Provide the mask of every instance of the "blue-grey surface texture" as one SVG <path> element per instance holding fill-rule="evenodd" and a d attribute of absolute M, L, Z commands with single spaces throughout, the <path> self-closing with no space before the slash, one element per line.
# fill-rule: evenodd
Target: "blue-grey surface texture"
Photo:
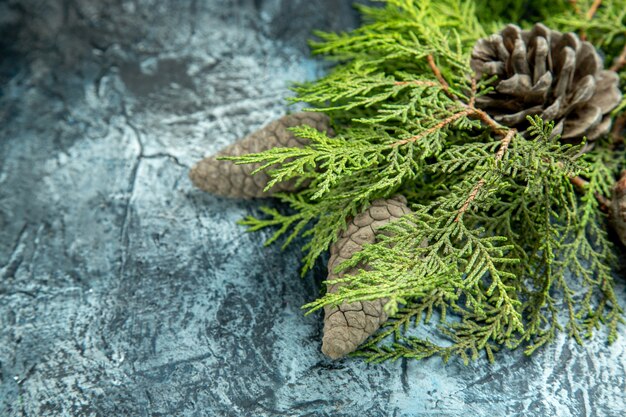
<path fill-rule="evenodd" d="M 626 416 L 626 334 L 610 347 L 601 336 L 582 347 L 564 338 L 528 359 L 520 352 L 499 355 L 494 366 L 482 360 L 465 367 L 455 359 L 445 365 L 438 359 L 369 365 L 359 360 L 328 361 L 321 355 L 321 316 L 303 316 L 300 306 L 318 295 L 324 265 L 312 276 L 299 279 L 299 246 L 285 250 L 261 246 L 268 233 L 249 234 L 234 223 L 243 216 L 258 213 L 260 203 L 220 199 L 193 189 L 186 173 L 191 164 L 286 112 L 287 82 L 313 79 L 323 73 L 323 65 L 309 57 L 305 42 L 314 28 L 345 29 L 358 23 L 349 0 L 48 0 L 0 1 L 0 416 L 168 416 L 172 415 L 247 416 Z M 618 294 L 626 306 L 623 286 Z"/>

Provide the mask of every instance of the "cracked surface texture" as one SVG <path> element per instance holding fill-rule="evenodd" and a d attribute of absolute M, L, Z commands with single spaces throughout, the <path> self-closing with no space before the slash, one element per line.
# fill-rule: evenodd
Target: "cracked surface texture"
<path fill-rule="evenodd" d="M 322 345 L 322 352 L 333 359 L 338 359 L 352 352 L 381 326 L 389 318 L 383 308 L 388 299 L 383 298 L 369 301 L 359 301 L 351 303 L 344 303 L 338 306 L 324 306 L 324 333 Z M 381 227 L 390 222 L 398 219 L 412 211 L 406 206 L 407 200 L 402 196 L 397 196 L 386 200 L 382 199 L 373 201 L 371 206 L 349 221 L 347 229 L 341 234 L 336 242 L 331 246 L 328 264 L 328 276 L 327 280 L 331 281 L 356 272 L 360 268 L 352 268 L 338 273 L 334 272 L 339 265 L 348 260 L 356 253 L 361 251 L 364 245 L 374 243 L 376 239 L 376 234 Z M 328 292 L 336 292 L 343 283 L 328 284 Z"/>
<path fill-rule="evenodd" d="M 501 354 L 492 366 L 482 360 L 465 367 L 455 359 L 444 365 L 439 359 L 369 365 L 357 360 L 328 361 L 321 352 L 322 313 L 304 316 L 300 306 L 318 296 L 327 267 L 322 261 L 312 276 L 299 279 L 300 247 L 261 246 L 270 232 L 248 234 L 234 222 L 249 214 L 260 215 L 259 202 L 221 199 L 195 189 L 186 175 L 192 164 L 286 113 L 284 102 L 289 81 L 311 80 L 323 73 L 323 64 L 309 58 L 304 44 L 313 28 L 344 29 L 356 23 L 350 0 L 208 0 L 204 1 L 144 0 L 7 0 L 0 5 L 0 416 L 197 416 L 626 416 L 626 330 L 615 344 L 607 347 L 602 334 L 582 347 L 562 337 L 529 359 L 520 352 Z M 618 297 L 626 305 L 624 286 L 618 287 Z"/>
<path fill-rule="evenodd" d="M 296 112 L 271 122 L 267 125 L 221 150 L 215 155 L 210 156 L 195 164 L 189 175 L 193 184 L 203 190 L 217 195 L 238 198 L 254 198 L 267 197 L 278 192 L 288 192 L 297 190 L 297 178 L 274 185 L 271 189 L 264 191 L 270 180 L 267 169 L 252 175 L 254 171 L 264 164 L 249 164 L 239 165 L 231 161 L 216 159 L 222 156 L 239 156 L 252 153 L 257 153 L 277 147 L 301 148 L 308 144 L 309 140 L 295 136 L 288 128 L 306 125 L 310 126 L 329 135 L 333 134 L 328 116 L 322 113 L 306 112 Z"/>

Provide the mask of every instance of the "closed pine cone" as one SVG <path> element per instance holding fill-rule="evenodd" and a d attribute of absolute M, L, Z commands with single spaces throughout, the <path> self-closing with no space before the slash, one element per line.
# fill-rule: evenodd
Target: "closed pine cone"
<path fill-rule="evenodd" d="M 611 124 L 609 112 L 617 106 L 621 99 L 618 75 L 613 71 L 603 69 L 603 60 L 591 43 L 580 40 L 576 34 L 554 31 L 541 24 L 537 24 L 530 30 L 522 30 L 514 25 L 508 25 L 498 34 L 479 40 L 474 47 L 471 58 L 471 67 L 479 77 L 497 75 L 493 92 L 477 98 L 476 105 L 486 111 L 497 121 L 507 126 L 524 130 L 527 126 L 526 115 L 538 115 L 545 120 L 553 120 L 555 124 L 554 134 L 560 134 L 562 139 L 578 141 L 584 136 L 592 141 L 609 132 Z"/>
<path fill-rule="evenodd" d="M 383 308 L 388 299 L 379 299 L 370 301 L 359 301 L 351 303 L 344 303 L 337 307 L 325 306 L 324 331 L 322 353 L 333 359 L 337 359 L 352 352 L 381 326 L 389 318 Z M 389 199 L 381 199 L 373 201 L 370 207 L 352 219 L 348 224 L 348 228 L 342 232 L 338 239 L 331 247 L 328 265 L 328 281 L 342 277 L 346 274 L 355 274 L 359 268 L 349 269 L 338 274 L 333 271 L 343 262 L 349 259 L 356 253 L 362 250 L 364 245 L 375 243 L 377 230 L 391 221 L 396 220 L 411 212 L 404 197 L 399 195 Z M 328 284 L 328 292 L 334 292 L 345 283 Z"/>
<path fill-rule="evenodd" d="M 261 164 L 250 164 L 238 165 L 231 161 L 215 159 L 221 156 L 238 156 L 251 153 L 258 153 L 276 147 L 303 147 L 309 143 L 308 139 L 296 137 L 288 128 L 304 125 L 310 126 L 329 135 L 333 134 L 328 116 L 322 113 L 310 112 L 300 112 L 285 116 L 252 133 L 241 140 L 225 148 L 215 155 L 206 158 L 196 164 L 189 173 L 190 178 L 195 186 L 205 191 L 222 196 L 237 198 L 249 198 L 268 197 L 275 193 L 295 191 L 296 179 L 279 183 L 267 191 L 263 191 L 271 179 L 264 170 L 252 176 L 252 172 L 258 168 Z"/>

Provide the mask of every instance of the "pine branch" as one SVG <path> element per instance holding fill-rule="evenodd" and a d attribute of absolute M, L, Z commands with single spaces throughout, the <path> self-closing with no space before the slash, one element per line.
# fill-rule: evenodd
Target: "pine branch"
<path fill-rule="evenodd" d="M 367 208 L 372 200 L 404 193 L 415 212 L 382 228 L 376 243 L 367 246 L 338 268 L 358 270 L 332 282 L 343 285 L 304 306 L 308 313 L 331 305 L 386 298 L 390 322 L 355 354 L 375 362 L 400 358 L 459 357 L 466 362 L 483 354 L 493 361 L 495 351 L 522 347 L 529 355 L 564 331 L 579 342 L 605 323 L 609 341 L 615 340 L 623 315 L 613 285 L 614 249 L 606 231 L 605 209 L 613 180 L 623 162 L 621 105 L 613 113 L 618 116 L 613 132 L 613 143 L 599 142 L 590 154 L 581 158 L 582 145 L 563 144 L 553 132 L 554 124 L 532 116 L 526 133 L 507 128 L 476 107 L 476 97 L 489 92 L 489 81 L 470 78 L 469 56 L 475 41 L 486 33 L 477 15 L 491 16 L 488 2 L 387 0 L 384 8 L 361 7 L 366 24 L 350 33 L 336 34 L 319 33 L 312 50 L 340 64 L 317 82 L 296 85 L 294 100 L 331 116 L 337 136 L 331 138 L 313 129 L 299 128 L 292 130 L 310 143 L 302 149 L 283 148 L 232 158 L 236 163 L 256 163 L 271 176 L 270 186 L 288 180 L 298 180 L 303 187 L 298 193 L 278 195 L 289 210 L 264 209 L 264 218 L 248 218 L 242 222 L 252 230 L 272 227 L 276 231 L 267 243 L 281 240 L 285 246 L 300 236 L 305 238 L 303 272 L 312 267 L 316 259 L 334 243 L 348 220 Z M 603 47 L 621 70 L 626 32 L 624 0 L 575 2 L 532 2 L 535 12 L 567 31 L 583 31 L 594 45 Z M 430 340 L 413 336 L 409 329 L 437 320 L 436 337 Z"/>

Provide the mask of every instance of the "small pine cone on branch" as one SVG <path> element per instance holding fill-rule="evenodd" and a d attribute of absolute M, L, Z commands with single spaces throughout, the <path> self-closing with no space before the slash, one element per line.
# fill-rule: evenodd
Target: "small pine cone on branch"
<path fill-rule="evenodd" d="M 626 246 L 626 171 L 623 171 L 620 178 L 613 188 L 610 213 L 611 221 L 622 243 Z"/>
<path fill-rule="evenodd" d="M 381 326 L 389 318 L 383 308 L 388 299 L 378 299 L 369 301 L 360 301 L 325 307 L 324 332 L 322 347 L 322 353 L 333 359 L 338 359 L 352 352 Z M 338 265 L 349 259 L 356 253 L 362 250 L 364 245 L 375 243 L 378 229 L 388 223 L 398 219 L 412 211 L 407 206 L 406 198 L 399 195 L 392 198 L 375 200 L 370 207 L 349 221 L 347 229 L 341 233 L 337 241 L 331 246 L 328 267 L 328 282 L 340 278 L 347 274 L 353 274 L 357 272 L 358 268 L 349 269 L 338 274 L 334 272 Z M 327 290 L 332 293 L 345 283 L 330 283 Z"/>
<path fill-rule="evenodd" d="M 221 156 L 238 156 L 253 153 L 258 153 L 276 147 L 303 147 L 310 143 L 308 139 L 296 137 L 288 128 L 307 125 L 330 135 L 334 134 L 330 126 L 330 121 L 328 116 L 322 113 L 310 112 L 300 112 L 285 116 L 252 133 L 241 140 L 225 148 L 215 155 L 206 158 L 199 162 L 190 170 L 189 177 L 195 186 L 205 191 L 222 196 L 237 198 L 254 198 L 267 197 L 278 192 L 288 192 L 295 191 L 296 185 L 296 179 L 277 184 L 267 191 L 263 191 L 271 179 L 265 170 L 252 176 L 252 172 L 258 168 L 261 164 L 251 164 L 239 165 L 227 160 L 217 160 Z"/>
<path fill-rule="evenodd" d="M 603 60 L 592 44 L 582 40 L 574 33 L 562 33 L 548 28 L 542 24 L 537 24 L 530 30 L 522 30 L 514 25 L 507 25 L 500 33 L 479 40 L 474 47 L 470 64 L 477 77 L 498 76 L 493 85 L 495 90 L 476 99 L 476 106 L 484 110 L 502 124 L 523 131 L 528 127 L 526 116 L 539 115 L 542 119 L 555 121 L 554 134 L 560 134 L 562 139 L 578 142 L 585 136 L 591 142 L 609 132 L 611 125 L 610 111 L 618 105 L 621 99 L 618 74 L 613 71 L 603 69 Z"/>

